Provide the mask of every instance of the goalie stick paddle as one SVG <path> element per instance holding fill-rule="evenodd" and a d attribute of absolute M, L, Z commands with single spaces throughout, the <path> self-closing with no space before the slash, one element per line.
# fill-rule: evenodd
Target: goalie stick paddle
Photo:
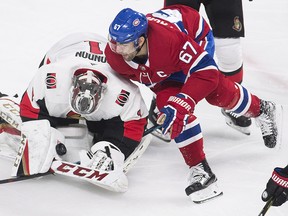
<path fill-rule="evenodd" d="M 52 170 L 44 173 L 39 173 L 31 175 L 23 176 L 14 177 L 0 180 L 0 184 L 4 184 L 9 183 L 20 181 L 27 180 L 31 179 L 48 175 L 53 174 L 55 173 Z M 145 136 L 149 134 L 155 130 L 162 127 L 160 126 L 162 125 L 156 125 L 146 130 L 145 131 L 143 135 L 144 136 Z M 128 171 L 132 165 L 131 164 L 132 159 L 134 162 L 135 158 L 131 158 L 125 165 L 124 171 L 125 173 L 128 172 Z M 137 159 L 139 156 L 140 155 L 137 155 Z M 76 162 L 76 164 L 78 163 L 80 162 Z"/>

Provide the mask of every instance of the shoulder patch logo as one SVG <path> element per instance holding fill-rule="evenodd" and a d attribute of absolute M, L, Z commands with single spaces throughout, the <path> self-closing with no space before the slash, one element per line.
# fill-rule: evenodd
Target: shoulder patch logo
<path fill-rule="evenodd" d="M 56 73 L 47 73 L 46 79 L 45 81 L 47 90 L 48 89 L 52 89 L 56 88 L 56 84 L 57 82 L 56 77 Z"/>
<path fill-rule="evenodd" d="M 239 32 L 242 30 L 242 23 L 240 21 L 239 17 L 237 16 L 235 17 L 234 18 L 234 25 L 232 27 L 233 29 Z"/>
<path fill-rule="evenodd" d="M 115 103 L 123 107 L 125 104 L 129 99 L 130 92 L 127 91 L 122 89 L 119 95 L 118 95 L 116 100 Z"/>

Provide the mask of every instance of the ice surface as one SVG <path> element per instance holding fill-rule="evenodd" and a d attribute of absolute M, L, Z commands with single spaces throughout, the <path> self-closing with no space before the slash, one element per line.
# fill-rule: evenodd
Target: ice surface
<path fill-rule="evenodd" d="M 28 180 L 22 182 L 0 185 L 0 216 L 90 216 L 94 215 L 153 216 L 157 215 L 166 216 L 182 216 L 186 215 L 201 216 L 257 216 L 264 205 L 260 197 L 265 185 L 275 166 L 285 166 L 288 162 L 288 137 L 287 132 L 288 122 L 288 84 L 287 61 L 288 39 L 287 23 L 288 19 L 288 0 L 275 1 L 261 0 L 255 0 L 251 2 L 243 0 L 245 15 L 246 36 L 243 40 L 245 78 L 243 83 L 249 90 L 262 98 L 284 105 L 282 144 L 275 149 L 269 149 L 264 146 L 259 128 L 253 123 L 251 136 L 246 136 L 235 131 L 227 126 L 219 108 L 210 106 L 203 100 L 195 110 L 202 124 L 205 144 L 205 150 L 209 164 L 219 179 L 218 184 L 224 191 L 224 196 L 200 205 L 193 204 L 185 194 L 187 168 L 174 142 L 169 145 L 155 138 L 145 154 L 134 168 L 128 173 L 129 183 L 129 191 L 120 195 L 106 191 L 87 183 L 60 176 L 47 176 L 41 179 Z M 163 4 L 162 0 L 110 0 L 102 1 L 81 0 L 61 0 L 40 1 L 32 0 L 15 0 L 2 2 L 0 17 L 1 22 L 0 51 L 1 65 L 0 91 L 11 94 L 21 94 L 27 87 L 46 51 L 57 41 L 71 32 L 87 31 L 99 33 L 106 37 L 108 26 L 118 11 L 125 7 L 130 7 L 145 13 L 159 9 Z M 11 160 L 0 159 L 0 178 L 6 178 L 10 175 Z M 267 216 L 288 216 L 288 203 L 278 208 L 272 208 L 268 211 Z"/>

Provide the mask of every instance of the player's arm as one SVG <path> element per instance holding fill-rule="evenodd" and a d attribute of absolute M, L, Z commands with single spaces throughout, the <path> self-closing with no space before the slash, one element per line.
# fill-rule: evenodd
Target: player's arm
<path fill-rule="evenodd" d="M 190 96 L 197 103 L 206 97 L 216 88 L 218 84 L 219 74 L 218 69 L 215 62 L 213 58 L 196 43 L 190 38 L 186 37 L 187 39 L 183 41 L 181 47 L 179 51 L 179 63 L 181 67 L 186 75 L 186 79 L 184 84 L 182 88 L 182 92 Z"/>
<path fill-rule="evenodd" d="M 180 92 L 176 95 L 172 95 L 168 100 L 166 105 L 159 111 L 161 112 L 156 123 L 163 125 L 163 134 L 167 134 L 170 130 L 171 139 L 178 137 L 185 127 L 188 122 L 192 122 L 195 118 L 193 114 L 196 104 L 201 100 L 207 96 L 217 87 L 219 74 L 215 63 L 212 57 L 190 38 L 183 35 L 178 35 L 179 39 L 178 42 L 180 46 L 174 46 L 180 48 L 177 53 L 179 57 L 178 64 L 186 75 L 186 79 Z M 177 57 L 175 56 L 170 59 L 174 59 Z"/>

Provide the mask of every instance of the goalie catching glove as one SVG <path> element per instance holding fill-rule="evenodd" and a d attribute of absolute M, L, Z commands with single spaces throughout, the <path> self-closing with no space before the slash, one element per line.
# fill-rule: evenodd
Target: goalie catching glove
<path fill-rule="evenodd" d="M 115 188 L 119 188 L 117 192 L 123 192 L 127 191 L 128 187 L 128 179 L 126 175 L 124 174 L 123 169 L 125 156 L 124 155 L 119 149 L 118 147 L 111 143 L 106 141 L 101 141 L 96 143 L 91 147 L 91 151 L 87 151 L 83 150 L 79 152 L 80 156 L 81 166 L 85 166 L 95 170 L 111 172 L 118 172 L 119 174 L 119 178 L 114 182 L 113 183 L 113 187 Z"/>
<path fill-rule="evenodd" d="M 196 103 L 195 102 L 191 97 L 183 93 L 180 93 L 175 96 L 170 96 L 167 102 L 167 105 L 162 108 L 159 115 L 157 120 L 157 124 L 162 125 L 162 132 L 164 135 L 170 132 L 171 139 L 173 139 L 179 136 L 184 130 L 189 120 L 193 115 L 194 108 Z"/>
<path fill-rule="evenodd" d="M 111 143 L 106 141 L 100 141 L 92 146 L 90 151 L 86 151 L 84 150 L 80 151 L 80 155 L 81 165 L 83 165 L 91 168 L 94 169 L 106 171 L 111 171 L 117 169 L 123 169 L 124 159 L 124 154 L 120 151 L 118 147 L 117 147 Z"/>

